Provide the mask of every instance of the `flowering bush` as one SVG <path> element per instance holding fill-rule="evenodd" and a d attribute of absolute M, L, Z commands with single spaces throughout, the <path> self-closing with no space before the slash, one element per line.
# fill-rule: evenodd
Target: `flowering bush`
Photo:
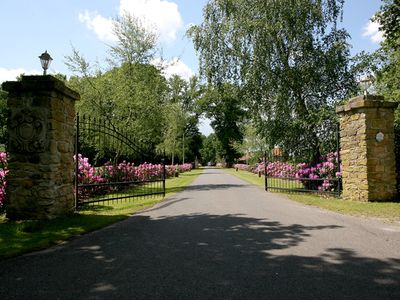
<path fill-rule="evenodd" d="M 285 162 L 267 162 L 266 169 L 264 162 L 252 166 L 244 164 L 238 164 L 234 165 L 234 168 L 241 170 L 252 172 L 256 174 L 265 174 L 265 170 L 267 172 L 267 176 L 281 178 L 295 178 L 300 180 L 306 189 L 326 191 L 337 189 L 338 181 L 334 180 L 341 177 L 341 171 L 338 171 L 337 156 L 337 152 L 332 152 L 320 157 L 320 163 L 314 164 L 301 163 L 297 165 Z"/>
<path fill-rule="evenodd" d="M 100 167 L 92 167 L 88 160 L 80 154 L 78 156 L 78 183 L 83 184 L 93 184 L 93 186 L 79 191 L 82 197 L 87 197 L 106 193 L 115 190 L 116 188 L 109 185 L 102 185 L 102 183 L 123 182 L 138 182 L 152 180 L 159 178 L 161 179 L 163 175 L 163 166 L 159 164 L 144 163 L 136 166 L 132 163 L 124 161 L 116 165 L 111 164 L 110 162 Z M 173 177 L 177 172 L 181 173 L 189 171 L 193 168 L 191 164 L 184 164 L 180 165 L 165 165 L 166 173 L 166 177 Z"/>
<path fill-rule="evenodd" d="M 166 165 L 166 178 L 175 176 L 176 172 L 178 172 L 177 167 L 177 165 Z"/>
<path fill-rule="evenodd" d="M 101 177 L 99 173 L 94 167 L 92 167 L 88 160 L 88 158 L 83 157 L 80 153 L 78 156 L 78 182 L 82 184 L 92 184 L 105 182 L 104 178 Z M 76 158 L 74 155 L 74 162 Z"/>
<path fill-rule="evenodd" d="M 268 162 L 266 168 L 267 176 L 283 178 L 288 178 L 295 177 L 295 175 L 297 171 L 297 167 L 295 165 L 288 163 L 282 162 L 276 161 L 278 162 Z M 257 169 L 264 173 L 264 163 L 262 163 L 258 165 Z"/>
<path fill-rule="evenodd" d="M 5 178 L 8 172 L 7 167 L 7 156 L 5 152 L 0 152 L 0 208 L 1 210 L 3 206 L 5 201 L 5 192 L 6 182 Z"/>
<path fill-rule="evenodd" d="M 337 188 L 338 182 L 331 179 L 340 178 L 341 176 L 341 171 L 338 171 L 337 156 L 337 152 L 331 152 L 324 156 L 321 156 L 320 159 L 321 163 L 314 164 L 310 164 L 302 163 L 298 165 L 298 171 L 296 175 L 296 178 L 300 179 L 303 184 L 307 189 L 329 191 Z M 316 180 L 309 180 L 314 179 Z"/>
<path fill-rule="evenodd" d="M 122 182 L 131 181 L 145 181 L 161 177 L 163 172 L 163 168 L 161 164 L 144 163 L 136 166 L 132 163 L 124 161 L 115 166 L 109 162 L 103 166 L 94 168 L 89 162 L 88 159 L 79 154 L 78 157 L 78 182 L 84 184 L 108 183 L 118 181 Z M 187 163 L 180 165 L 166 165 L 166 177 L 171 177 L 177 172 L 183 173 L 192 170 L 192 164 Z"/>
<path fill-rule="evenodd" d="M 180 173 L 183 173 L 191 170 L 192 168 L 192 164 L 188 163 L 186 163 L 184 164 L 178 165 L 178 169 Z"/>
<path fill-rule="evenodd" d="M 116 166 L 107 162 L 104 166 L 98 167 L 93 167 L 89 162 L 88 158 L 84 157 L 80 154 L 78 154 L 78 184 L 92 184 L 94 185 L 84 191 L 80 190 L 81 196 L 85 197 L 102 194 L 113 191 L 114 188 L 106 185 L 102 185 L 103 183 L 120 182 L 145 181 L 163 177 L 163 168 L 161 164 L 156 164 L 146 163 L 136 166 L 132 163 L 124 161 Z M 6 182 L 5 178 L 8 172 L 7 165 L 7 156 L 5 152 L 0 152 L 0 210 L 4 206 L 5 198 L 5 192 Z M 186 163 L 187 164 L 166 166 L 166 177 L 174 177 L 176 172 L 183 173 L 192 170 L 192 164 Z M 76 158 L 74 155 L 74 162 Z"/>

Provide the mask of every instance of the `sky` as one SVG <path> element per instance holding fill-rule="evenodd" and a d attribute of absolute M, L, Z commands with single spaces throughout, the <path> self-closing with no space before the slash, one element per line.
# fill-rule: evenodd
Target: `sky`
<path fill-rule="evenodd" d="M 115 39 L 112 33 L 111 21 L 126 11 L 142 19 L 145 24 L 154 30 L 159 38 L 159 48 L 163 58 L 169 62 L 165 72 L 166 77 L 177 74 L 187 79 L 198 71 L 198 60 L 191 41 L 184 36 L 189 25 L 202 23 L 202 9 L 208 0 L 0 0 L 0 83 L 4 81 L 13 80 L 22 73 L 27 75 L 42 74 L 39 57 L 46 49 L 53 59 L 47 74 L 58 73 L 72 75 L 65 64 L 65 56 L 70 55 L 74 46 L 92 64 L 98 62 L 102 64 L 107 56 L 107 49 Z M 362 51 L 370 52 L 377 49 L 382 38 L 378 31 L 378 26 L 370 22 L 371 18 L 381 5 L 382 0 L 345 0 L 343 22 L 339 24 L 348 31 L 351 37 L 352 55 Z M 200 131 L 207 135 L 212 131 L 208 120 L 204 120 L 200 126 Z"/>

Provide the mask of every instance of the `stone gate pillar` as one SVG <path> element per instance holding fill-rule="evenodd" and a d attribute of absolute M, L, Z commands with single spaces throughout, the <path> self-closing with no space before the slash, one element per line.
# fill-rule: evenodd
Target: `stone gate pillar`
<path fill-rule="evenodd" d="M 48 219 L 67 214 L 74 210 L 73 173 L 75 101 L 79 99 L 79 94 L 66 87 L 62 81 L 48 75 L 49 76 L 23 76 L 22 81 L 14 82 L 6 82 L 1 86 L 9 93 L 7 103 L 9 111 L 8 124 L 8 130 L 9 136 L 7 148 L 9 157 L 8 162 L 9 173 L 7 177 L 6 198 L 6 216 L 11 219 Z"/>
<path fill-rule="evenodd" d="M 384 101 L 383 96 L 376 96 L 368 95 L 366 96 L 360 96 L 350 99 L 348 104 L 337 107 L 336 111 L 340 116 L 340 134 L 343 186 L 343 199 L 362 201 L 386 201 L 394 199 L 396 192 L 396 173 L 394 147 L 394 110 L 398 104 L 393 102 Z"/>

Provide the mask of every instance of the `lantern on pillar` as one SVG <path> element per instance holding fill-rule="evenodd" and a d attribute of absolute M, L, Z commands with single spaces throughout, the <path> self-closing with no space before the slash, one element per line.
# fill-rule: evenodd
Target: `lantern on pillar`
<path fill-rule="evenodd" d="M 46 51 L 39 56 L 39 57 L 41 64 L 42 67 L 44 71 L 43 70 L 43 75 L 46 75 L 46 72 L 51 63 L 52 59 L 53 60 L 50 55 L 50 54 L 47 53 L 47 49 Z"/>
<path fill-rule="evenodd" d="M 363 91 L 364 96 L 368 96 L 368 89 L 371 87 L 374 80 L 374 77 L 372 76 L 366 76 L 362 78 L 361 78 L 359 82 Z"/>

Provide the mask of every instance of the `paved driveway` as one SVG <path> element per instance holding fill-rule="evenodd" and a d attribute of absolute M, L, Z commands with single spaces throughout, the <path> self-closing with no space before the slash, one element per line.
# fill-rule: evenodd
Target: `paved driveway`
<path fill-rule="evenodd" d="M 124 221 L 74 240 L 64 245 L 40 252 L 0 262 L 0 299 L 400 299 L 400 228 L 369 220 L 343 216 L 292 202 L 279 195 L 267 193 L 217 169 L 206 169 L 187 190 L 152 208 Z"/>

